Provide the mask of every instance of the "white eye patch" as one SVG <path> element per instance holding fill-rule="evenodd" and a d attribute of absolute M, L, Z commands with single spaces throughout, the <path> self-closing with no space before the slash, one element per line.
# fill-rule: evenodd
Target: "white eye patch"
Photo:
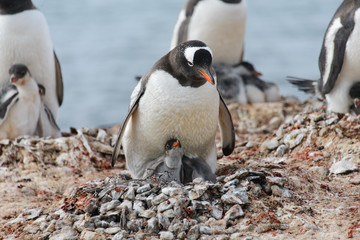
<path fill-rule="evenodd" d="M 204 49 L 208 51 L 209 53 L 210 51 L 210 53 L 213 58 L 213 55 L 211 49 L 208 47 L 189 47 L 187 48 L 186 48 L 184 52 L 185 58 L 186 58 L 188 62 L 193 63 L 194 56 L 195 52 L 201 49 Z"/>

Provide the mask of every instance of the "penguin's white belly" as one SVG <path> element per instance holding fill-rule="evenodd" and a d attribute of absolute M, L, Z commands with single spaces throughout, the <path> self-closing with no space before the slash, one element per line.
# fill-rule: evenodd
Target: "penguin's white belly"
<path fill-rule="evenodd" d="M 360 23 L 360 10 L 355 11 L 355 25 L 353 30 L 346 44 L 346 49 L 343 63 L 341 71 L 339 75 L 333 88 L 330 93 L 326 95 L 328 106 L 328 111 L 340 112 L 344 113 L 349 112 L 349 108 L 352 103 L 352 99 L 350 98 L 349 93 L 351 86 L 356 82 L 360 82 Z"/>
<path fill-rule="evenodd" d="M 37 10 L 29 10 L 13 15 L 0 15 L 0 49 L 1 53 L 0 64 L 0 86 L 4 85 L 5 82 L 9 81 L 8 69 L 14 64 L 19 63 L 26 65 L 29 69 L 32 76 L 35 80 L 46 88 L 45 102 L 52 111 L 55 117 L 57 116 L 58 108 L 56 89 L 55 63 L 52 43 L 46 21 L 41 12 Z"/>
<path fill-rule="evenodd" d="M 196 156 L 205 159 L 212 168 L 216 169 L 215 136 L 218 122 L 219 112 L 219 96 L 215 86 L 207 83 L 198 88 L 186 87 L 182 87 L 171 75 L 159 70 L 152 74 L 147 84 L 146 90 L 140 101 L 138 108 L 131 118 L 126 128 L 122 142 L 127 160 L 127 164 L 131 172 L 136 176 L 141 176 L 145 166 L 150 165 L 152 161 L 164 154 L 164 147 L 166 142 L 170 139 L 175 138 L 179 139 L 185 154 L 191 156 Z"/>
<path fill-rule="evenodd" d="M 238 64 L 243 53 L 244 40 L 247 10 L 246 2 L 244 1 L 240 4 L 226 4 L 221 1 L 215 0 L 210 0 L 205 2 L 201 1 L 197 4 L 189 25 L 188 32 L 188 40 L 193 40 L 197 39 L 206 43 L 211 49 L 214 54 L 213 62 L 223 62 L 229 64 Z"/>
<path fill-rule="evenodd" d="M 19 136 L 26 135 L 33 135 L 36 129 L 38 118 L 39 120 L 40 108 L 40 99 L 39 95 L 36 91 L 35 93 L 29 95 L 25 97 L 20 97 L 19 101 L 15 103 L 13 107 L 10 109 L 7 117 L 0 127 L 0 139 L 6 138 L 13 139 Z"/>

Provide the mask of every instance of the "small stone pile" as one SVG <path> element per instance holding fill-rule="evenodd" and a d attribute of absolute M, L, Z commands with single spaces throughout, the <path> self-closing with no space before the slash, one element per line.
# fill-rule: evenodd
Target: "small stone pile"
<path fill-rule="evenodd" d="M 229 176 L 219 176 L 216 183 L 211 183 L 198 178 L 191 183 L 184 186 L 176 182 L 165 183 L 159 182 L 157 178 L 153 177 L 146 180 L 138 180 L 132 179 L 125 173 L 113 178 L 107 178 L 103 180 L 91 182 L 74 190 L 63 202 L 59 207 L 45 214 L 40 210 L 28 210 L 7 224 L 10 225 L 18 222 L 36 219 L 32 224 L 27 226 L 24 230 L 35 234 L 40 239 L 48 239 L 52 240 L 65 239 L 128 239 L 211 239 L 215 236 L 236 239 L 250 228 L 255 227 L 243 220 L 246 210 L 250 203 L 249 195 L 258 197 L 270 195 L 273 190 L 281 189 L 291 197 L 291 191 L 283 187 L 284 181 L 277 177 L 267 176 L 262 172 L 243 169 Z M 275 229 L 286 229 L 287 225 L 278 223 Z"/>

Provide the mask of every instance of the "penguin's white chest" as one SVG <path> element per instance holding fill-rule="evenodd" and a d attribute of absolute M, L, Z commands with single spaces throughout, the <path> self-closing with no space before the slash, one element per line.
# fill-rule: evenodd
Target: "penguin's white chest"
<path fill-rule="evenodd" d="M 4 85 L 9 79 L 8 71 L 12 64 L 20 63 L 27 66 L 35 80 L 46 88 L 45 101 L 51 110 L 52 110 L 55 117 L 57 116 L 58 106 L 56 95 L 55 78 L 55 67 L 53 47 L 49 31 L 45 17 L 39 10 L 28 10 L 26 11 L 12 15 L 0 15 L 0 86 Z"/>
<path fill-rule="evenodd" d="M 243 46 L 247 13 L 247 8 L 246 1 L 244 0 L 239 4 L 227 4 L 218 0 L 207 0 L 205 1 L 199 1 L 191 18 L 188 31 L 188 40 L 198 39 L 206 43 L 211 49 L 214 54 L 213 62 L 223 62 L 229 64 L 235 64 L 239 62 L 243 52 Z"/>
<path fill-rule="evenodd" d="M 157 158 L 163 154 L 165 144 L 169 139 L 174 138 L 179 139 L 184 150 L 185 154 L 195 155 L 200 157 L 207 158 L 214 147 L 215 136 L 218 122 L 219 112 L 219 96 L 215 86 L 207 83 L 197 88 L 181 86 L 178 81 L 169 74 L 161 70 L 157 70 L 150 77 L 144 94 L 140 101 L 138 108 L 131 118 L 125 130 L 123 144 L 125 152 L 130 151 L 136 151 L 139 157 L 145 159 Z M 142 146 L 142 149 L 135 150 L 136 146 Z"/>
<path fill-rule="evenodd" d="M 19 99 L 9 110 L 8 116 L 0 126 L 0 138 L 8 138 L 13 139 L 19 136 L 24 135 L 33 135 L 35 132 L 40 112 L 40 97 L 38 91 L 37 85 L 33 79 L 32 82 L 22 89 L 19 89 Z"/>

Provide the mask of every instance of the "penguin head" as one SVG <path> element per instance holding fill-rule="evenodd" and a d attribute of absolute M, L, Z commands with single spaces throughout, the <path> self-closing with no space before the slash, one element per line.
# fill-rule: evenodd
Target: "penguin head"
<path fill-rule="evenodd" d="M 176 78 L 179 80 L 180 84 L 184 86 L 199 87 L 207 83 L 214 85 L 216 82 L 215 77 L 215 72 L 212 66 L 212 60 L 213 56 L 211 51 L 209 47 L 204 43 L 200 41 L 196 40 L 192 40 L 180 44 L 176 47 L 169 53 L 170 63 Z"/>
<path fill-rule="evenodd" d="M 22 64 L 13 64 L 9 70 L 10 78 L 10 82 L 15 85 L 19 85 L 18 86 L 26 84 L 31 76 L 29 69 L 24 65 Z"/>
<path fill-rule="evenodd" d="M 165 145 L 165 162 L 166 166 L 172 169 L 179 168 L 181 168 L 180 167 L 182 163 L 183 151 L 181 147 L 180 141 L 176 139 L 171 139 L 167 141 Z"/>
<path fill-rule="evenodd" d="M 253 65 L 249 62 L 244 61 L 240 63 L 233 66 L 233 68 L 237 71 L 235 72 L 241 75 L 251 76 L 255 76 L 257 77 L 262 75 L 261 73 L 257 71 Z"/>
<path fill-rule="evenodd" d="M 26 10 L 34 9 L 36 8 L 33 4 L 31 0 L 1 0 L 0 3 L 0 14 L 14 14 L 19 13 Z"/>

